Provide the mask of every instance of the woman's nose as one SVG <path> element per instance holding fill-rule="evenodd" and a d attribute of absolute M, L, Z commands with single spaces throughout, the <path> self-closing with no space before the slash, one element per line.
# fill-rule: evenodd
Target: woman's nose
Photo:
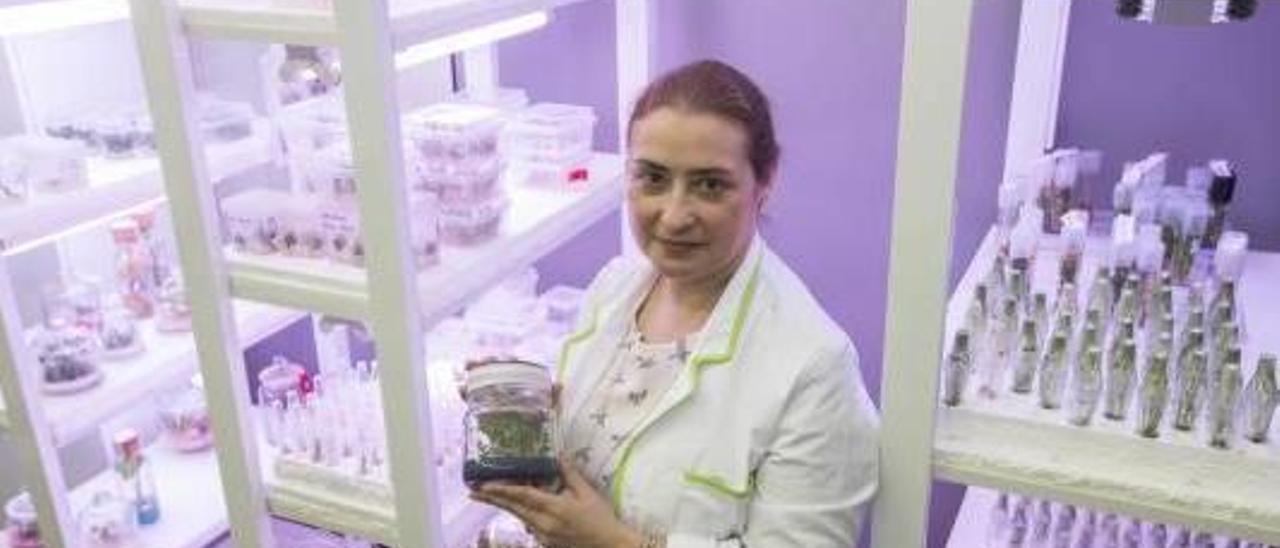
<path fill-rule="evenodd" d="M 667 197 L 662 204 L 659 220 L 663 228 L 670 232 L 682 230 L 692 225 L 696 220 L 696 214 L 687 196 L 682 193 L 678 192 Z"/>

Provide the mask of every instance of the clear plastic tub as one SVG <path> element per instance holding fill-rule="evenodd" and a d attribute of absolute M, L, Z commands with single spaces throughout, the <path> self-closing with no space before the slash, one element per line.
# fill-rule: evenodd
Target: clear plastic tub
<path fill-rule="evenodd" d="M 200 129 L 207 139 L 218 142 L 227 142 L 239 140 L 252 135 L 253 129 L 254 110 L 249 104 L 225 100 L 211 95 L 203 95 L 198 98 L 198 112 Z"/>
<path fill-rule="evenodd" d="M 0 148 L 9 148 L 24 160 L 27 181 L 32 189 L 52 193 L 63 192 L 82 188 L 88 185 L 87 162 L 88 150 L 81 142 L 38 136 L 17 136 L 0 141 Z"/>
<path fill-rule="evenodd" d="M 554 489 L 559 482 L 559 474 L 554 452 L 551 400 L 552 381 L 545 367 L 531 362 L 494 360 L 469 364 L 466 374 L 466 397 L 464 481 L 473 488 L 490 481 L 506 482 Z"/>
<path fill-rule="evenodd" d="M 497 236 L 509 203 L 504 195 L 499 195 L 488 201 L 474 204 L 454 205 L 442 204 L 440 210 L 440 233 L 442 242 L 449 245 L 462 246 L 472 246 L 484 243 Z"/>
<path fill-rule="evenodd" d="M 221 203 L 221 207 L 227 238 L 236 251 L 255 254 L 271 254 L 279 251 L 283 222 L 281 216 L 282 204 L 290 204 L 294 197 L 284 192 L 259 189 L 253 189 L 224 198 Z"/>
<path fill-rule="evenodd" d="M 334 261 L 355 266 L 364 266 L 364 251 L 360 229 L 359 213 L 356 204 L 345 201 L 328 201 L 321 207 L 321 229 L 325 239 L 325 255 Z"/>
<path fill-rule="evenodd" d="M 0 143 L 0 209 L 6 206 L 22 204 L 26 201 L 30 192 L 30 183 L 27 173 L 26 163 L 14 147 Z"/>
<path fill-rule="evenodd" d="M 593 132 L 596 121 L 594 111 L 591 107 L 542 102 L 516 114 L 503 130 L 502 139 L 503 153 L 513 161 L 536 163 L 562 163 L 577 161 L 591 153 Z"/>
<path fill-rule="evenodd" d="M 497 154 L 498 136 L 503 124 L 502 112 L 495 108 L 474 104 L 441 103 L 408 115 L 405 122 L 410 139 L 427 161 L 448 160 L 460 161 L 467 160 L 485 160 Z"/>
<path fill-rule="evenodd" d="M 544 311 L 546 320 L 551 324 L 568 328 L 572 326 L 577 318 L 585 291 L 579 288 L 562 285 L 558 285 L 546 291 L 538 299 Z"/>
<path fill-rule="evenodd" d="M 320 201 L 311 196 L 289 196 L 288 200 L 282 203 L 280 234 L 278 241 L 278 248 L 284 255 L 302 257 L 315 258 L 324 256 L 326 242 L 319 211 Z"/>
<path fill-rule="evenodd" d="M 474 203 L 488 200 L 501 191 L 500 183 L 503 167 L 501 160 L 495 156 L 468 162 L 440 161 L 423 163 L 424 186 L 438 190 L 441 203 L 450 204 Z"/>

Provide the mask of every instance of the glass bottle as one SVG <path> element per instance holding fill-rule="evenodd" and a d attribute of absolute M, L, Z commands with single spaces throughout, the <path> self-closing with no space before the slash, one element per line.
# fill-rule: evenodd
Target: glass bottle
<path fill-rule="evenodd" d="M 972 369 L 971 336 L 967 329 L 962 329 L 955 334 L 951 350 L 947 358 L 944 376 L 944 404 L 955 407 L 961 405 Z"/>
<path fill-rule="evenodd" d="M 1052 505 L 1050 501 L 1045 499 L 1037 501 L 1035 515 L 1032 524 L 1031 543 L 1036 546 L 1044 546 L 1049 540 L 1053 517 L 1052 514 Z"/>
<path fill-rule="evenodd" d="M 1078 366 L 1073 377 L 1073 406 L 1071 418 L 1071 423 L 1080 426 L 1086 426 L 1090 423 L 1097 406 L 1102 387 L 1101 350 L 1096 346 L 1089 346 L 1078 361 Z"/>
<path fill-rule="evenodd" d="M 1187 360 L 1195 350 L 1204 350 L 1204 332 L 1198 328 L 1189 328 L 1181 339 L 1181 344 L 1177 354 L 1178 358 L 1176 374 L 1179 381 L 1183 378 L 1186 371 L 1191 362 Z"/>
<path fill-rule="evenodd" d="M 1136 346 L 1132 338 L 1128 338 L 1122 343 L 1117 352 L 1110 357 L 1110 367 L 1107 380 L 1104 414 L 1106 418 L 1113 420 L 1124 420 L 1131 400 L 1136 372 Z"/>
<path fill-rule="evenodd" d="M 1227 448 L 1234 433 L 1235 413 L 1243 382 L 1240 368 L 1241 352 L 1239 348 L 1233 348 L 1227 355 L 1222 365 L 1212 391 L 1208 416 L 1211 447 Z"/>
<path fill-rule="evenodd" d="M 1075 548 L 1094 548 L 1094 541 L 1097 531 L 1097 518 L 1095 512 L 1091 510 L 1086 510 L 1084 514 L 1078 535 L 1076 539 Z"/>
<path fill-rule="evenodd" d="M 1010 502 L 1010 496 L 1006 493 L 1002 492 L 998 494 L 989 513 L 986 535 L 988 546 L 995 546 L 1000 545 L 1007 536 L 1010 523 L 1010 515 L 1011 511 Z"/>
<path fill-rule="evenodd" d="M 1174 532 L 1168 545 L 1168 548 L 1190 548 L 1191 538 L 1191 532 L 1184 528 L 1178 527 Z"/>
<path fill-rule="evenodd" d="M 1121 321 L 1131 321 L 1136 322 L 1138 318 L 1139 305 L 1137 292 L 1127 282 L 1121 291 L 1119 299 L 1116 306 L 1116 318 Z"/>
<path fill-rule="evenodd" d="M 1207 373 L 1207 356 L 1204 349 L 1200 347 L 1194 347 L 1184 359 L 1180 360 L 1176 403 L 1175 408 L 1174 425 L 1178 430 L 1189 431 L 1193 429 L 1198 418 L 1200 402 L 1205 385 L 1205 377 Z"/>
<path fill-rule="evenodd" d="M 1239 347 L 1239 329 L 1232 321 L 1219 326 L 1215 331 L 1209 367 L 1209 379 L 1217 379 L 1223 364 L 1232 349 Z"/>
<path fill-rule="evenodd" d="M 464 481 L 473 488 L 490 481 L 501 481 L 552 489 L 559 483 L 559 473 L 554 454 L 551 394 L 552 381 L 545 367 L 534 363 L 511 360 L 498 360 L 470 364 L 467 369 L 466 413 Z"/>
<path fill-rule="evenodd" d="M 1100 543 L 1103 548 L 1119 548 L 1120 523 L 1116 515 L 1111 513 L 1104 515 L 1099 525 L 1100 535 Z"/>
<path fill-rule="evenodd" d="M 28 492 L 22 492 L 7 501 L 5 505 L 6 529 L 4 537 L 8 548 L 45 548 L 42 540 L 36 510 Z"/>
<path fill-rule="evenodd" d="M 1203 532 L 1199 532 L 1194 535 L 1193 548 L 1214 548 L 1216 545 L 1216 541 L 1214 537 L 1211 533 Z"/>
<path fill-rule="evenodd" d="M 1028 319 L 1023 322 L 1017 362 L 1014 372 L 1012 391 L 1021 394 L 1026 394 L 1031 392 L 1034 383 L 1036 370 L 1040 355 L 1038 339 L 1038 328 L 1035 319 Z"/>
<path fill-rule="evenodd" d="M 1277 358 L 1276 354 L 1264 354 L 1259 360 L 1253 375 L 1245 391 L 1243 409 L 1243 424 L 1246 438 L 1256 443 L 1266 442 L 1277 405 L 1280 401 L 1280 393 L 1277 388 L 1276 374 Z"/>
<path fill-rule="evenodd" d="M 1021 496 L 1014 506 L 1010 518 L 1010 523 L 1008 541 L 1009 548 L 1019 548 L 1024 546 L 1029 536 L 1031 524 L 1031 502 L 1027 497 Z"/>
<path fill-rule="evenodd" d="M 1018 313 L 1016 299 L 1007 296 L 1002 303 L 1000 315 L 994 332 L 989 343 L 990 348 L 989 357 L 985 366 L 983 382 L 979 393 L 990 399 L 997 397 L 1010 361 L 1013 357 L 1018 333 Z"/>
<path fill-rule="evenodd" d="M 147 318 L 152 315 L 154 308 L 154 259 L 151 248 L 142 241 L 138 225 L 132 219 L 124 219 L 111 224 L 112 237 L 116 247 L 116 267 L 117 289 L 122 305 L 137 318 Z"/>
<path fill-rule="evenodd" d="M 1143 548 L 1142 522 L 1134 518 L 1129 518 L 1126 523 L 1122 534 L 1121 543 L 1122 548 Z"/>
<path fill-rule="evenodd" d="M 131 505 L 138 524 L 143 526 L 152 525 L 159 520 L 161 512 L 154 481 L 152 467 L 142 451 L 139 434 L 134 429 L 126 429 L 117 433 L 113 440 L 116 461 L 114 467 L 120 492 Z"/>
<path fill-rule="evenodd" d="M 1076 526 L 1077 516 L 1077 512 L 1075 506 L 1067 505 L 1061 508 L 1056 519 L 1052 536 L 1052 548 L 1071 548 L 1071 540 Z"/>
<path fill-rule="evenodd" d="M 1152 524 L 1148 529 L 1146 537 L 1148 546 L 1155 548 L 1166 548 L 1168 537 L 1168 531 L 1166 525 L 1161 523 Z"/>
<path fill-rule="evenodd" d="M 1050 342 L 1048 350 L 1041 362 L 1039 375 L 1040 379 L 1039 389 L 1040 405 L 1046 409 L 1057 409 L 1061 406 L 1067 371 L 1068 338 L 1065 333 L 1055 333 Z"/>
<path fill-rule="evenodd" d="M 1159 430 L 1168 400 L 1168 354 L 1166 350 L 1160 349 L 1153 353 L 1150 358 L 1148 367 L 1143 377 L 1139 391 L 1140 407 L 1137 431 L 1142 437 L 1155 438 L 1159 436 Z"/>
<path fill-rule="evenodd" d="M 1049 325 L 1050 315 L 1047 295 L 1042 292 L 1036 292 L 1033 297 L 1033 304 L 1031 316 L 1035 322 L 1036 328 L 1036 337 L 1038 342 L 1043 342 Z"/>
<path fill-rule="evenodd" d="M 1057 299 L 1057 316 L 1060 322 L 1062 318 L 1076 318 L 1079 314 L 1078 292 L 1075 284 L 1068 283 L 1063 285 L 1060 290 Z"/>
<path fill-rule="evenodd" d="M 1112 289 L 1110 283 L 1110 270 L 1105 267 L 1100 268 L 1091 288 L 1086 309 L 1088 314 L 1089 311 L 1097 311 L 1099 318 L 1105 322 L 1111 321 L 1109 317 L 1112 303 L 1111 294 Z"/>

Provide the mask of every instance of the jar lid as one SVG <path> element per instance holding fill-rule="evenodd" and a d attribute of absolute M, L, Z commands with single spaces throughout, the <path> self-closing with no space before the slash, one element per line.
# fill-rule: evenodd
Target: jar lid
<path fill-rule="evenodd" d="M 30 523 L 36 522 L 37 517 L 36 510 L 29 493 L 25 491 L 9 499 L 5 506 L 5 511 L 6 515 L 9 520 Z"/>
<path fill-rule="evenodd" d="M 469 393 L 487 387 L 508 384 L 522 384 L 543 387 L 549 391 L 552 383 L 546 367 L 533 362 L 511 359 L 480 362 L 468 364 L 466 368 L 466 388 Z"/>

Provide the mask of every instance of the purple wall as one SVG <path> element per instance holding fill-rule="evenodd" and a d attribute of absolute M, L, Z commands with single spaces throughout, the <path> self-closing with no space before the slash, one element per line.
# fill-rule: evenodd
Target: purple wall
<path fill-rule="evenodd" d="M 754 77 L 772 98 L 783 150 L 780 178 L 762 230 L 775 249 L 797 270 L 830 313 L 845 327 L 860 349 L 866 382 L 874 396 L 879 393 L 889 237 L 905 13 L 901 2 L 830 2 L 823 0 L 779 2 L 729 0 L 659 1 L 657 55 L 659 72 L 698 58 L 713 57 L 728 61 Z M 954 260 L 961 271 L 994 216 L 995 191 L 1003 164 L 1004 139 L 1020 4 L 1001 0 L 976 1 L 958 191 Z M 552 28 L 503 44 L 501 55 L 503 85 L 527 87 L 532 97 L 592 104 L 608 127 L 597 132 L 597 142 L 607 147 L 615 142 L 614 115 L 612 4 L 588 3 L 558 12 Z M 585 283 L 601 263 L 618 250 L 617 219 L 613 217 L 538 265 L 545 279 Z M 939 484 L 934 502 L 930 546 L 944 546 L 963 489 Z M 759 39 L 769 35 L 787 37 L 784 41 Z"/>
<path fill-rule="evenodd" d="M 1117 180 L 1123 163 L 1159 149 L 1172 152 L 1171 178 L 1181 183 L 1187 164 L 1221 156 L 1236 161 L 1242 178 L 1231 217 L 1234 225 L 1249 232 L 1254 245 L 1280 250 L 1280 156 L 1277 152 L 1280 134 L 1280 66 L 1274 59 L 1280 51 L 1280 3 L 1261 2 L 1255 19 L 1241 23 L 1198 27 L 1155 26 L 1124 21 L 1113 15 L 1112 2 L 1075 1 L 1064 70 L 1058 140 L 1061 144 L 1100 148 L 1106 155 L 1102 182 L 1109 186 Z"/>

